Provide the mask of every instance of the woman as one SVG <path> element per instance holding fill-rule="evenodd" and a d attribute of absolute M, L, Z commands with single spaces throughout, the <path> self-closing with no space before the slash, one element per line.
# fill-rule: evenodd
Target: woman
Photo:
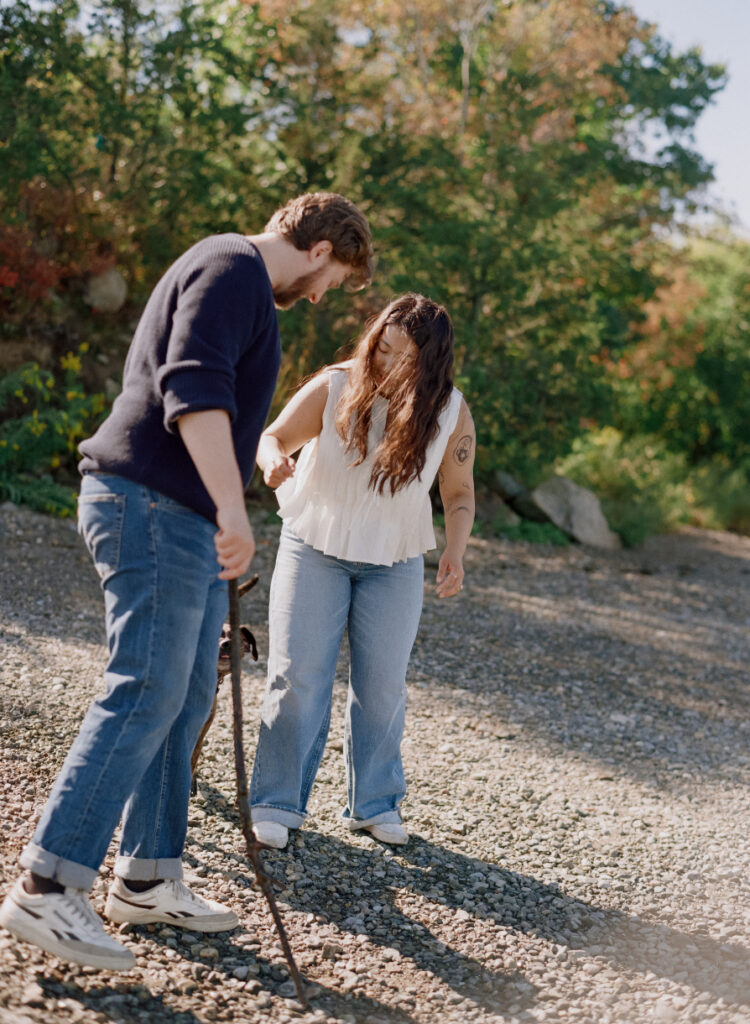
<path fill-rule="evenodd" d="M 401 845 L 409 840 L 398 810 L 406 790 L 400 752 L 406 699 L 405 676 L 421 613 L 423 590 L 423 552 L 436 546 L 428 491 L 437 472 L 445 511 L 446 543 L 436 578 L 438 596 L 453 597 L 462 589 L 462 561 L 474 518 L 473 464 L 475 433 L 468 407 L 453 385 L 453 327 L 445 310 L 422 295 L 407 294 L 390 303 L 367 327 L 350 361 L 323 370 L 299 391 L 261 437 L 257 460 L 267 484 L 277 490 L 283 526 L 269 605 L 270 641 L 268 680 L 250 795 L 255 835 L 266 845 L 284 848 L 290 828 L 300 827 L 328 734 L 334 674 L 344 628 L 348 630 L 350 670 L 345 747 L 348 802 L 343 816 L 350 829 L 364 829 L 380 841 Z M 296 468 L 291 455 L 304 445 Z"/>

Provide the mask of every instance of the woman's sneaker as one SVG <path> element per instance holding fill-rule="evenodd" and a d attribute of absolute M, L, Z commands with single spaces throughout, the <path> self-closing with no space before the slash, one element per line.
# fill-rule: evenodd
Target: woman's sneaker
<path fill-rule="evenodd" d="M 399 823 L 381 823 L 365 826 L 363 830 L 368 832 L 376 839 L 384 843 L 395 845 L 403 845 L 407 843 L 409 839 L 409 835 L 406 829 Z"/>
<path fill-rule="evenodd" d="M 205 899 L 193 892 L 180 880 L 169 879 L 143 892 L 132 892 L 123 880 L 117 876 L 109 891 L 104 913 L 111 920 L 117 923 L 147 924 L 160 922 L 174 925 L 198 932 L 220 932 L 236 928 L 239 922 L 236 913 L 215 902 Z"/>
<path fill-rule="evenodd" d="M 87 891 L 68 887 L 61 893 L 56 892 L 37 894 L 27 893 L 21 875 L 0 908 L 0 924 L 15 936 L 65 960 L 78 964 L 112 970 L 129 970 L 135 966 L 135 958 L 132 952 L 118 943 L 105 932 L 101 921 L 89 901 Z"/>
<path fill-rule="evenodd" d="M 260 821 L 253 824 L 253 831 L 255 836 L 258 841 L 265 846 L 278 849 L 284 849 L 288 843 L 289 833 L 289 829 L 282 824 L 272 821 Z"/>

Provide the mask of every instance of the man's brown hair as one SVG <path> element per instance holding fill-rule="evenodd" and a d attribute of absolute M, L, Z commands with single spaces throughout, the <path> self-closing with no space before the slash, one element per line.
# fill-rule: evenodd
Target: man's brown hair
<path fill-rule="evenodd" d="M 367 286 L 373 277 L 374 259 L 371 235 L 367 219 L 351 201 L 336 193 L 316 192 L 297 197 L 275 212 L 266 225 L 264 230 L 276 232 L 282 236 L 299 250 L 308 251 L 316 242 L 327 240 L 332 244 L 332 256 L 339 262 L 353 268 L 343 288 L 353 291 Z"/>

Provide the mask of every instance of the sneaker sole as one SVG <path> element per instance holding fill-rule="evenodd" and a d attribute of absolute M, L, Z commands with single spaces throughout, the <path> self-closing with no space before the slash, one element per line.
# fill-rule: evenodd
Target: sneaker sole
<path fill-rule="evenodd" d="M 47 932 L 39 932 L 30 921 L 17 919 L 17 913 L 22 909 L 13 904 L 17 911 L 3 907 L 0 913 L 0 925 L 17 938 L 27 942 L 42 950 L 69 962 L 102 969 L 117 970 L 130 970 L 136 966 L 135 956 L 124 948 L 122 954 L 110 953 L 92 953 L 81 950 L 55 938 Z"/>
<path fill-rule="evenodd" d="M 118 905 L 109 897 L 106 903 L 104 911 L 105 916 L 111 921 L 118 924 L 141 924 L 162 923 L 184 928 L 191 931 L 211 933 L 231 930 L 239 926 L 239 920 L 233 912 L 218 916 L 184 916 L 179 914 L 157 913 L 144 909 L 140 910 L 134 907 L 127 909 Z"/>

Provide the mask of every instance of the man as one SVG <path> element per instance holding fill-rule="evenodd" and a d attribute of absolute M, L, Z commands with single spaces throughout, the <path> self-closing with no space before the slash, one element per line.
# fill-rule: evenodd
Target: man
<path fill-rule="evenodd" d="M 158 283 L 146 306 L 126 359 L 122 392 L 99 430 L 82 444 L 79 529 L 92 555 L 104 590 L 109 653 L 105 693 L 92 704 L 57 779 L 32 841 L 21 855 L 22 874 L 0 909 L 0 922 L 9 932 L 67 960 L 100 968 L 127 969 L 135 964 L 133 953 L 107 935 L 87 896 L 120 818 L 123 832 L 104 914 L 115 923 L 166 922 L 205 932 L 229 930 L 238 924 L 234 912 L 193 893 L 181 880 L 190 784 L 190 753 L 214 697 L 218 640 L 227 609 L 227 582 L 245 573 L 256 550 L 243 495 L 254 466 L 257 445 L 270 405 L 281 359 L 276 311 L 304 298 L 316 304 L 332 286 L 364 287 L 371 280 L 373 261 L 368 221 L 350 201 L 331 193 L 300 196 L 275 213 L 260 235 L 225 234 L 204 239 L 181 256 Z"/>

